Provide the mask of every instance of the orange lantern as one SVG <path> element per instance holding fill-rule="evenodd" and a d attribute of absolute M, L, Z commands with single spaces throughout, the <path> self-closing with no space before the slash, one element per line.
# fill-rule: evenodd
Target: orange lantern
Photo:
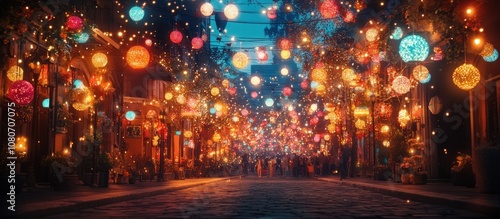
<path fill-rule="evenodd" d="M 146 67 L 149 63 L 150 57 L 150 55 L 147 49 L 143 47 L 138 45 L 139 46 L 134 46 L 129 49 L 126 54 L 126 61 L 131 68 L 136 69 L 142 69 Z"/>

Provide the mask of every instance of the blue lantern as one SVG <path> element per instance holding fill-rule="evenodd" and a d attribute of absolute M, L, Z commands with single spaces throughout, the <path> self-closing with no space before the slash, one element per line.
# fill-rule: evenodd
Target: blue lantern
<path fill-rule="evenodd" d="M 135 119 L 136 115 L 137 114 L 133 111 L 127 111 L 125 115 L 125 118 L 129 121 L 133 121 Z"/>
<path fill-rule="evenodd" d="M 42 103 L 42 107 L 45 108 L 49 108 L 50 103 L 50 99 L 48 98 L 47 98 L 43 100 Z"/>
<path fill-rule="evenodd" d="M 177 130 L 175 133 L 175 135 L 180 136 L 181 135 L 181 131 Z"/>
<path fill-rule="evenodd" d="M 490 56 L 484 56 L 483 59 L 487 62 L 493 62 L 497 60 L 499 55 L 499 53 L 495 48 L 493 52 Z"/>
<path fill-rule="evenodd" d="M 398 27 L 396 27 L 390 37 L 391 39 L 396 40 L 400 40 L 402 38 L 403 34 L 402 28 Z"/>
<path fill-rule="evenodd" d="M 431 74 L 428 74 L 427 78 L 422 80 L 419 80 L 419 82 L 423 84 L 428 83 L 431 79 Z"/>
<path fill-rule="evenodd" d="M 142 20 L 144 17 L 144 11 L 141 7 L 137 6 L 135 6 L 131 8 L 129 12 L 129 15 L 132 20 L 137 22 L 138 21 Z"/>
<path fill-rule="evenodd" d="M 401 42 L 399 46 L 399 53 L 401 57 L 404 62 L 417 61 L 423 61 L 428 57 L 429 53 L 429 46 L 426 40 L 422 37 L 418 35 L 409 35 L 401 40 Z"/>
<path fill-rule="evenodd" d="M 212 107 L 211 109 L 210 107 L 210 112 L 211 114 L 215 114 L 217 111 L 216 109 Z"/>
<path fill-rule="evenodd" d="M 82 44 L 82 43 L 86 43 L 87 42 L 89 38 L 89 34 L 84 32 L 80 34 L 75 34 L 75 37 L 74 38 L 76 42 Z"/>
<path fill-rule="evenodd" d="M 85 86 L 82 81 L 77 79 L 78 80 L 74 80 L 73 84 L 73 88 L 76 89 L 81 89 L 85 87 Z"/>

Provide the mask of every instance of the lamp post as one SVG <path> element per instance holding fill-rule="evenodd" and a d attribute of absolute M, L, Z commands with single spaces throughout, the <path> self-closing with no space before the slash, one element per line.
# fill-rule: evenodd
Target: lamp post
<path fill-rule="evenodd" d="M 376 159 L 376 155 L 375 136 L 375 113 L 374 109 L 375 105 L 376 97 L 373 93 L 370 97 L 372 111 L 371 115 L 372 125 L 372 138 L 373 156 L 373 175 L 375 181 L 376 179 Z"/>
<path fill-rule="evenodd" d="M 41 70 L 41 65 L 40 61 L 36 61 L 29 64 L 29 66 L 32 70 L 34 82 L 34 89 L 33 110 L 32 125 L 31 138 L 31 142 L 28 148 L 28 162 L 27 185 L 30 187 L 36 187 L 36 180 L 34 168 L 35 162 L 36 150 L 35 145 L 37 144 L 38 134 L 38 95 L 38 82 Z"/>
<path fill-rule="evenodd" d="M 165 138 L 166 132 L 170 130 L 167 129 L 167 127 L 163 127 L 162 130 L 161 136 L 160 153 L 159 171 L 158 172 L 157 182 L 161 182 L 164 181 L 164 159 L 165 141 L 166 139 Z M 166 120 L 166 113 L 164 109 L 161 109 L 159 115 L 159 119 L 162 125 L 164 125 Z"/>

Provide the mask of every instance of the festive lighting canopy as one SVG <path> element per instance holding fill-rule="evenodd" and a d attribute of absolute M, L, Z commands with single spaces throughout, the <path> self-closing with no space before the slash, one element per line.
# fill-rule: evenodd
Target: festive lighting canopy
<path fill-rule="evenodd" d="M 464 64 L 455 69 L 452 76 L 453 82 L 456 86 L 463 90 L 467 91 L 472 89 L 479 83 L 480 79 L 480 73 L 478 69 L 474 66 L 471 64 Z"/>

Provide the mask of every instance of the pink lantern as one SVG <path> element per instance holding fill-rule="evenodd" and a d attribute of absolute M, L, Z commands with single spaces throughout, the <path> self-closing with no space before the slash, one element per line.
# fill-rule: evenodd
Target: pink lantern
<path fill-rule="evenodd" d="M 338 13 L 338 7 L 333 0 L 325 0 L 320 6 L 320 13 L 322 16 L 322 17 L 327 19 L 334 18 Z"/>
<path fill-rule="evenodd" d="M 175 30 L 170 33 L 170 39 L 172 42 L 177 44 L 181 42 L 183 38 L 183 34 L 179 31 Z"/>
<path fill-rule="evenodd" d="M 67 21 L 66 24 L 66 25 L 68 28 L 76 30 L 82 28 L 83 26 L 83 22 L 81 18 L 77 16 L 70 16 Z"/>
<path fill-rule="evenodd" d="M 301 88 L 303 89 L 307 89 L 309 85 L 309 81 L 307 80 L 303 80 L 300 84 Z"/>
<path fill-rule="evenodd" d="M 251 97 L 253 98 L 257 98 L 258 97 L 258 93 L 254 91 L 252 92 L 251 93 Z"/>
<path fill-rule="evenodd" d="M 193 49 L 201 49 L 203 46 L 203 41 L 202 39 L 198 37 L 194 37 L 191 42 L 192 48 Z"/>
<path fill-rule="evenodd" d="M 242 109 L 241 112 L 242 117 L 243 116 L 247 116 L 249 112 L 248 111 L 247 109 Z"/>
<path fill-rule="evenodd" d="M 9 89 L 8 97 L 17 104 L 22 105 L 27 105 L 31 102 L 34 97 L 34 88 L 30 82 L 23 80 L 19 80 L 12 83 Z"/>
<path fill-rule="evenodd" d="M 266 52 L 260 51 L 258 53 L 257 51 L 257 56 L 260 61 L 266 61 L 268 58 L 268 54 Z"/>
<path fill-rule="evenodd" d="M 289 87 L 284 87 L 282 92 L 284 96 L 288 97 L 289 96 L 292 94 L 292 89 Z"/>
<path fill-rule="evenodd" d="M 231 95 L 235 95 L 236 93 L 236 88 L 235 87 L 232 87 L 228 88 L 228 93 Z"/>
<path fill-rule="evenodd" d="M 271 20 L 275 19 L 277 18 L 276 9 L 274 8 L 270 8 L 272 9 L 267 10 L 267 17 Z"/>
<path fill-rule="evenodd" d="M 321 138 L 319 134 L 316 134 L 314 137 L 314 142 L 319 142 Z"/>
<path fill-rule="evenodd" d="M 286 39 L 282 39 L 280 42 L 280 45 L 281 49 L 286 50 L 290 50 L 292 45 L 291 44 L 290 40 Z"/>
<path fill-rule="evenodd" d="M 146 39 L 145 41 L 145 45 L 150 46 L 152 45 L 152 40 L 150 39 Z"/>
<path fill-rule="evenodd" d="M 351 23 L 355 21 L 355 17 L 354 13 L 349 10 L 348 9 L 343 18 L 344 22 L 349 23 Z"/>
<path fill-rule="evenodd" d="M 315 125 L 319 122 L 319 118 L 315 116 L 316 117 L 311 118 L 310 121 L 310 125 Z"/>

